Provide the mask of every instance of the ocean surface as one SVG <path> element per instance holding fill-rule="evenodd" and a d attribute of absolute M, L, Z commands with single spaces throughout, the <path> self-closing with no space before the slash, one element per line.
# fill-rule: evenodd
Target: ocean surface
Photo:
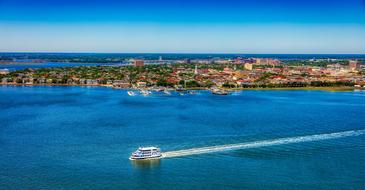
<path fill-rule="evenodd" d="M 301 91 L 246 91 L 236 92 L 228 96 L 217 96 L 205 91 L 200 91 L 195 95 L 186 94 L 182 96 L 174 92 L 171 96 L 155 93 L 150 96 L 128 96 L 126 91 L 99 87 L 22 87 L 0 86 L 0 189 L 4 190 L 83 189 L 119 189 L 251 189 L 290 190 L 294 189 L 355 190 L 365 189 L 365 91 L 345 92 Z M 127 160 L 131 153 L 140 146 L 158 146 L 171 156 L 158 161 L 137 163 Z M 212 146 L 224 147 L 219 151 L 210 151 Z M 204 150 L 203 153 L 189 154 L 192 150 Z M 179 150 L 183 150 L 185 154 L 173 156 Z M 233 145 L 241 145 L 236 149 L 225 148 Z M 288 138 L 295 143 L 278 139 Z M 341 133 L 332 139 L 333 133 Z"/>

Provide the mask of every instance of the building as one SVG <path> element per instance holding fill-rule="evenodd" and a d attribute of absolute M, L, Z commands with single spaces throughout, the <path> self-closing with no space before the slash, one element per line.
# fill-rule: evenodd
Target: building
<path fill-rule="evenodd" d="M 255 60 L 255 64 L 258 65 L 267 65 L 268 63 L 268 59 L 260 58 L 256 58 Z"/>
<path fill-rule="evenodd" d="M 256 58 L 255 60 L 255 64 L 258 65 L 266 65 L 275 66 L 279 66 L 281 62 L 280 61 L 280 60 L 268 58 Z"/>
<path fill-rule="evenodd" d="M 134 60 L 134 66 L 139 67 L 140 66 L 144 66 L 144 61 L 142 60 Z"/>
<path fill-rule="evenodd" d="M 194 74 L 196 75 L 200 74 L 198 72 L 198 68 L 196 64 L 195 67 Z"/>
<path fill-rule="evenodd" d="M 224 59 L 223 59 L 218 59 L 213 61 L 215 62 L 213 63 L 222 64 L 228 64 L 232 61 Z"/>
<path fill-rule="evenodd" d="M 113 87 L 116 88 L 130 88 L 131 86 L 129 82 L 121 80 L 114 80 L 112 83 Z"/>
<path fill-rule="evenodd" d="M 249 63 L 245 63 L 244 66 L 245 69 L 248 70 L 252 70 L 253 68 L 253 64 Z"/>
<path fill-rule="evenodd" d="M 9 73 L 9 70 L 7 69 L 0 69 L 0 74 L 1 74 L 5 75 Z"/>
<path fill-rule="evenodd" d="M 8 78 L 2 78 L 1 81 L 2 84 L 4 84 L 8 83 Z"/>
<path fill-rule="evenodd" d="M 353 71 L 358 69 L 359 67 L 358 61 L 356 60 L 350 60 L 349 63 L 349 69 Z"/>
<path fill-rule="evenodd" d="M 279 66 L 281 63 L 281 61 L 277 59 L 269 59 L 268 63 L 269 61 L 269 65 L 274 66 Z"/>
<path fill-rule="evenodd" d="M 141 81 L 136 83 L 138 88 L 144 88 L 148 85 L 146 84 L 148 83 Z"/>

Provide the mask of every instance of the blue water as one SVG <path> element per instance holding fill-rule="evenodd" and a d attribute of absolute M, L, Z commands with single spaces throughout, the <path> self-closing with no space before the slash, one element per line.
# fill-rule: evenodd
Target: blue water
<path fill-rule="evenodd" d="M 46 68 L 50 68 L 69 67 L 88 66 L 116 66 L 123 65 L 120 63 L 69 63 L 55 62 L 35 63 L 24 63 L 18 62 L 20 63 L 4 64 L 0 64 L 0 69 L 7 69 L 11 71 L 21 70 L 29 68 L 35 69 Z"/>
<path fill-rule="evenodd" d="M 66 58 L 86 57 L 107 58 L 115 58 L 128 59 L 132 58 L 155 59 L 159 59 L 160 55 L 164 59 L 183 59 L 187 58 L 194 59 L 204 59 L 217 57 L 224 58 L 249 57 L 266 58 L 289 59 L 313 59 L 311 58 L 320 59 L 325 59 L 329 58 L 336 59 L 365 59 L 365 54 L 216 54 L 196 53 L 192 54 L 186 53 L 25 53 L 12 53 L 0 52 L 0 57 L 4 57 L 22 59 L 33 59 Z"/>
<path fill-rule="evenodd" d="M 196 95 L 181 96 L 177 94 L 170 96 L 159 94 L 147 97 L 139 96 L 129 97 L 125 91 L 96 87 L 10 87 L 2 86 L 0 92 L 0 189 L 238 189 L 363 189 L 365 185 L 365 135 L 342 138 L 229 151 L 169 158 L 156 162 L 134 163 L 128 160 L 130 153 L 140 146 L 155 145 L 166 151 L 239 143 L 316 134 L 365 129 L 365 92 L 283 91 L 247 91 L 237 92 L 229 96 L 215 96 L 205 91 L 201 91 Z"/>

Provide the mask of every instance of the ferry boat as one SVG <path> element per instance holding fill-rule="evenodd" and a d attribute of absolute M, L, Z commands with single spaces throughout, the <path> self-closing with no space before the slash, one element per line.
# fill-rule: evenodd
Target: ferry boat
<path fill-rule="evenodd" d="M 132 154 L 129 159 L 132 160 L 145 160 L 158 159 L 162 158 L 162 154 L 160 150 L 160 148 L 154 147 L 140 147 L 139 149 L 132 153 Z"/>

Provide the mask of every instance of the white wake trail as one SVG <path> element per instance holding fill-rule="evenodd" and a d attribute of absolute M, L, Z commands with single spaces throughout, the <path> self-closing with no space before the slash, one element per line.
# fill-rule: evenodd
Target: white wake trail
<path fill-rule="evenodd" d="M 318 134 L 314 135 L 302 136 L 283 138 L 268 140 L 249 142 L 245 143 L 231 144 L 214 146 L 197 148 L 188 149 L 175 151 L 171 151 L 163 153 L 163 157 L 165 158 L 178 157 L 194 155 L 226 151 L 233 150 L 243 149 L 258 148 L 263 147 L 280 145 L 297 143 L 308 142 L 327 140 L 334 139 L 364 135 L 365 133 L 365 129 L 361 130 L 354 130 L 339 132 L 324 134 Z"/>

